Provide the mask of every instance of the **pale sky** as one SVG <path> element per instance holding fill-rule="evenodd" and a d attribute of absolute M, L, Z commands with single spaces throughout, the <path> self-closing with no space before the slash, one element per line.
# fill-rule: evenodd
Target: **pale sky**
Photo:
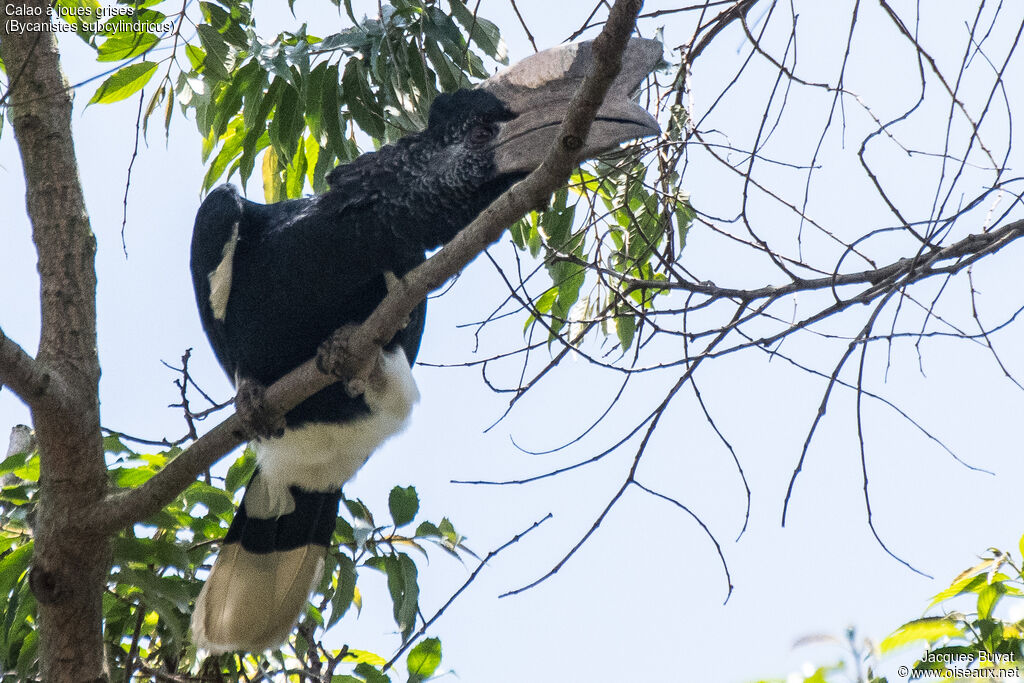
<path fill-rule="evenodd" d="M 911 572 L 882 551 L 866 525 L 853 392 L 837 389 L 797 483 L 785 529 L 779 525 L 785 491 L 825 383 L 754 351 L 709 363 L 696 377 L 705 402 L 736 451 L 753 492 L 749 528 L 737 542 L 747 501 L 734 465 L 689 392 L 675 400 L 640 467 L 641 481 L 693 509 L 720 541 L 736 589 L 726 605 L 727 583 L 714 547 L 690 516 L 632 488 L 590 540 L 556 576 L 517 597 L 497 598 L 545 574 L 590 527 L 628 472 L 637 442 L 582 470 L 527 486 L 480 487 L 451 484 L 450 480 L 520 478 L 590 458 L 656 405 L 679 375 L 674 370 L 637 377 L 626 400 L 583 441 L 553 455 L 528 456 L 515 449 L 544 450 L 570 440 L 602 412 L 620 378 L 570 358 L 490 432 L 509 400 L 488 390 L 478 369 L 418 367 L 414 372 L 423 397 L 408 430 L 376 454 L 345 490 L 384 516 L 391 486 L 415 484 L 426 519 L 449 516 L 481 557 L 551 511 L 555 518 L 500 555 L 430 632 L 444 641 L 443 669 L 453 669 L 461 681 L 586 680 L 744 681 L 784 676 L 808 661 L 833 663 L 842 653 L 826 646 L 791 649 L 797 639 L 814 633 L 841 636 L 849 625 L 878 640 L 923 611 L 932 596 L 990 545 L 1014 551 L 1024 526 L 1019 509 L 1021 395 L 980 345 L 934 338 L 923 342 L 920 363 L 912 342 L 895 343 L 888 373 L 882 344 L 869 354 L 865 382 L 911 414 L 966 460 L 996 476 L 968 470 L 891 411 L 869 401 L 864 408 L 874 523 L 888 547 L 935 580 Z M 195 125 L 176 115 L 167 146 L 155 121 L 132 171 L 124 256 L 120 234 L 125 178 L 135 138 L 136 97 L 112 106 L 84 107 L 97 82 L 78 89 L 73 124 L 87 205 L 98 242 L 102 422 L 105 426 L 152 438 L 183 434 L 173 374 L 159 362 L 177 363 L 184 349 L 193 346 L 192 375 L 222 400 L 232 392 L 199 327 L 188 271 L 188 245 L 204 170 Z M 485 318 L 504 297 L 503 282 L 487 259 L 477 259 L 445 295 L 431 301 L 420 361 L 459 364 L 521 343 L 522 315 L 486 330 L 477 351 L 471 323 Z M 37 277 L 14 138 L 8 123 L 0 140 L 0 205 L 7 207 L 0 237 L 0 323 L 6 334 L 32 352 L 38 336 Z M 855 150 L 873 122 L 848 101 L 846 137 L 831 133 L 818 160 L 823 169 L 811 185 L 809 211 L 848 237 L 894 221 L 868 192 Z M 846 83 L 886 120 L 912 104 L 916 64 L 873 7 L 863 11 L 858 39 L 872 45 L 850 69 Z M 682 263 L 697 277 L 724 286 L 759 286 L 778 276 L 713 232 L 695 224 Z M 801 29 L 797 72 L 808 81 L 834 80 L 849 15 L 816 3 L 797 3 Z M 758 61 L 706 123 L 714 142 L 748 147 L 776 72 Z M 364 609 L 337 624 L 328 640 L 389 655 L 398 644 L 383 577 L 363 569 Z M 829 109 L 797 87 L 765 154 L 797 164 L 808 164 Z M 983 318 L 993 324 L 1018 307 L 1020 246 L 1012 245 L 973 269 Z M 935 196 L 935 167 L 880 145 L 873 160 L 913 217 L 926 216 Z M 699 120 L 750 48 L 736 27 L 722 35 L 694 72 L 693 114 Z M 739 182 L 693 148 L 683 179 L 697 209 L 725 218 L 736 213 Z M 541 48 L 558 44 L 581 24 L 592 3 L 517 2 Z M 961 58 L 966 31 L 959 3 L 945 2 L 921 23 L 922 40 L 950 68 Z M 470 571 L 439 551 L 420 567 L 421 609 L 429 617 L 464 580 Z M 787 341 L 783 350 L 829 372 L 847 342 L 804 336 Z M 764 204 L 758 229 L 788 253 L 795 251 L 798 220 L 759 197 Z M 940 149 L 948 105 L 938 105 L 899 134 L 919 149 Z M 513 61 L 532 52 L 506 1 L 490 0 L 480 13 L 500 23 Z M 102 70 L 75 38 L 63 38 L 64 66 L 74 84 Z M 329 3 L 298 0 L 295 13 L 321 36 L 341 26 Z M 994 338 L 1010 371 L 1024 377 L 1022 326 L 1013 324 Z M 644 36 L 664 25 L 667 50 L 690 39 L 693 17 L 670 15 L 641 24 Z M 940 310 L 965 325 L 971 320 L 965 278 L 951 286 Z M 295 24 L 281 4 L 255 3 L 261 31 Z M 29 420 L 25 408 L 7 390 L 0 393 L 0 429 Z M 780 167 L 773 186 L 799 203 L 805 176 Z M 803 249 L 826 263 L 833 247 L 805 226 Z M 991 145 L 1005 150 L 1005 122 L 993 115 Z M 962 192 L 977 192 L 986 176 L 968 170 Z M 491 249 L 498 262 L 510 267 L 512 250 L 505 242 Z M 914 661 L 910 650 L 887 659 L 887 672 Z M 963 97 L 976 112 L 984 94 L 967 83 Z M 981 230 L 987 205 L 958 229 Z M 1024 84 L 1019 58 L 1006 76 L 1006 84 Z M 1007 91 L 1011 109 L 1024 106 L 1020 85 Z M 824 292 L 798 300 L 799 311 L 808 312 Z M 681 351 L 662 343 L 650 351 L 674 358 Z M 509 366 L 493 370 L 499 380 L 518 372 Z M 1014 149 L 1007 166 L 1021 167 L 1020 151 Z M 263 199 L 257 176 L 249 198 Z M 837 323 L 834 332 L 856 331 L 860 327 Z M 647 3 L 646 12 L 674 3 Z M 785 35 L 769 44 L 783 51 Z"/>

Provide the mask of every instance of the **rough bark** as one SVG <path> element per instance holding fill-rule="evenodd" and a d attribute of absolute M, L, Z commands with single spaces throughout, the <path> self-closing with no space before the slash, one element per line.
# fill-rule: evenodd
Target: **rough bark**
<path fill-rule="evenodd" d="M 90 681 L 104 678 L 101 598 L 108 568 L 109 541 L 105 536 L 68 532 L 70 520 L 103 497 L 107 485 L 99 420 L 98 383 L 100 371 L 96 349 L 95 276 L 94 260 L 96 245 L 84 204 L 70 125 L 72 101 L 60 64 L 56 40 L 51 31 L 9 33 L 7 10 L 20 6 L 30 6 L 45 25 L 47 2 L 43 0 L 0 4 L 0 51 L 9 77 L 8 108 L 23 164 L 26 184 L 26 202 L 38 256 L 42 324 L 34 377 L 48 377 L 58 382 L 67 401 L 29 400 L 41 458 L 40 495 L 30 582 L 39 604 L 39 647 L 42 679 L 53 683 Z"/>

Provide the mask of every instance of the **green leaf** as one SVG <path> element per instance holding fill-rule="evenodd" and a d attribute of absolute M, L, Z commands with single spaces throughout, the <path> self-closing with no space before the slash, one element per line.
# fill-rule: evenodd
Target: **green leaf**
<path fill-rule="evenodd" d="M 355 538 L 353 527 L 349 522 L 342 517 L 339 516 L 337 520 L 334 535 L 335 543 L 349 545 L 354 544 Z"/>
<path fill-rule="evenodd" d="M 317 183 L 319 182 L 322 176 L 318 173 L 318 165 L 320 162 L 320 156 L 321 148 L 317 141 L 311 136 L 305 139 L 304 150 L 307 165 L 306 178 L 313 189 L 314 193 L 318 193 Z M 329 152 L 324 155 L 330 156 Z"/>
<path fill-rule="evenodd" d="M 143 61 L 138 63 L 129 65 L 119 70 L 106 79 L 97 90 L 89 103 L 109 103 L 122 100 L 130 96 L 145 86 L 156 71 L 158 65 L 154 62 Z"/>
<path fill-rule="evenodd" d="M 237 459 L 230 467 L 225 477 L 225 490 L 232 493 L 236 491 L 248 482 L 255 470 L 257 464 L 255 454 L 251 448 L 246 448 L 242 456 Z"/>
<path fill-rule="evenodd" d="M 249 20 L 248 15 L 233 17 L 225 10 L 209 2 L 201 2 L 200 6 L 204 17 L 211 26 L 224 36 L 226 40 L 241 49 L 245 49 L 249 46 L 245 30 L 234 19 Z"/>
<path fill-rule="evenodd" d="M 298 144 L 293 159 L 286 169 L 286 194 L 289 199 L 299 198 L 302 194 L 303 189 L 306 177 L 306 172 L 308 164 L 305 153 L 305 146 L 302 144 Z"/>
<path fill-rule="evenodd" d="M 22 577 L 27 569 L 31 559 L 34 545 L 33 541 L 29 541 L 6 555 L 0 562 L 0 596 L 6 597 Z"/>
<path fill-rule="evenodd" d="M 418 511 L 419 505 L 419 500 L 415 488 L 411 486 L 403 488 L 396 485 L 391 491 L 389 497 L 389 507 L 390 513 L 396 527 L 400 527 L 413 521 Z"/>
<path fill-rule="evenodd" d="M 678 249 L 683 249 L 686 244 L 686 239 L 690 228 L 696 216 L 696 213 L 687 199 L 676 201 L 674 208 L 679 240 Z"/>
<path fill-rule="evenodd" d="M 201 481 L 195 481 L 181 494 L 187 508 L 197 503 L 202 503 L 214 515 L 226 515 L 234 510 L 234 503 L 231 494 L 222 489 L 214 487 Z"/>
<path fill-rule="evenodd" d="M 280 91 L 273 117 L 268 128 L 270 139 L 280 158 L 290 160 L 295 154 L 298 146 L 300 137 L 305 125 L 299 93 L 290 85 L 284 84 Z"/>
<path fill-rule="evenodd" d="M 924 640 L 930 643 L 934 642 L 944 637 L 958 637 L 963 635 L 963 631 L 953 619 L 946 617 L 926 617 L 906 623 L 881 642 L 880 648 L 883 653 L 887 653 L 920 640 Z"/>
<path fill-rule="evenodd" d="M 113 468 L 109 472 L 115 485 L 121 488 L 135 488 L 146 482 L 155 475 L 158 470 L 152 467 L 143 465 L 132 467 Z"/>
<path fill-rule="evenodd" d="M 12 454 L 5 459 L 0 464 L 0 476 L 26 468 L 28 462 L 32 456 L 32 453 L 21 452 Z"/>
<path fill-rule="evenodd" d="M 471 39 L 476 44 L 489 56 L 501 63 L 507 65 L 509 61 L 507 51 L 507 47 L 500 35 L 500 29 L 496 24 L 478 15 L 474 17 L 461 0 L 449 0 L 453 15 L 466 29 L 470 33 Z"/>
<path fill-rule="evenodd" d="M 217 182 L 235 159 L 241 154 L 245 137 L 241 117 L 236 116 L 229 126 L 228 130 L 222 138 L 223 142 L 222 146 L 214 160 L 210 165 L 204 178 L 203 190 L 208 190 Z"/>
<path fill-rule="evenodd" d="M 243 145 L 243 150 L 239 167 L 240 176 L 244 188 L 255 167 L 255 160 L 257 153 L 270 145 L 269 136 L 266 132 L 266 122 L 277 98 L 278 93 L 284 82 L 279 79 L 274 79 L 269 85 L 265 94 L 250 94 L 243 108 L 243 123 L 248 128 Z M 259 97 L 259 103 L 255 114 L 251 114 L 251 106 L 257 105 L 253 100 Z"/>
<path fill-rule="evenodd" d="M 1003 583 L 997 582 L 988 585 L 978 592 L 977 609 L 979 619 L 986 619 L 990 618 L 996 605 L 1002 597 L 1007 591 Z"/>
<path fill-rule="evenodd" d="M 510 235 L 515 245 L 521 250 L 526 249 L 531 237 L 531 233 L 535 233 L 537 229 L 538 214 L 535 211 L 513 224 L 510 229 Z"/>
<path fill-rule="evenodd" d="M 96 32 L 86 31 L 85 28 L 89 25 L 101 21 L 97 11 L 100 7 L 100 3 L 96 0 L 58 0 L 54 4 L 55 8 L 65 9 L 58 13 L 62 21 L 75 28 L 76 33 L 86 40 Z M 81 15 L 76 12 L 69 12 L 65 10 L 83 8 L 88 11 Z"/>
<path fill-rule="evenodd" d="M 408 555 L 402 553 L 396 556 L 392 555 L 385 558 L 385 570 L 387 574 L 389 591 L 392 597 L 394 618 L 402 633 L 403 641 L 408 639 L 414 629 L 418 606 L 419 589 L 417 582 L 417 570 L 415 564 Z"/>
<path fill-rule="evenodd" d="M 356 500 L 344 499 L 344 502 L 350 513 L 357 519 L 364 520 L 371 528 L 375 526 L 372 514 L 364 503 L 358 499 Z"/>
<path fill-rule="evenodd" d="M 201 48 L 192 44 L 187 44 L 185 47 L 185 53 L 193 70 L 198 70 L 202 65 L 206 57 L 206 52 Z"/>
<path fill-rule="evenodd" d="M 539 227 L 545 242 L 550 247 L 559 251 L 571 251 L 569 244 L 572 226 L 575 214 L 575 205 L 567 206 L 568 193 L 566 188 L 562 188 L 555 193 L 551 207 L 540 216 Z"/>
<path fill-rule="evenodd" d="M 636 328 L 636 320 L 635 316 L 625 313 L 620 313 L 614 320 L 616 334 L 620 342 L 623 351 L 628 350 L 631 346 L 635 336 Z"/>
<path fill-rule="evenodd" d="M 367 683 L 390 683 L 390 678 L 376 669 L 368 663 L 363 662 L 357 665 L 354 670 L 357 674 L 363 677 Z"/>
<path fill-rule="evenodd" d="M 23 680 L 28 680 L 33 667 L 36 662 L 38 646 L 38 630 L 32 630 L 26 636 L 18 653 L 17 666 L 18 673 L 22 676 Z"/>
<path fill-rule="evenodd" d="M 359 24 L 358 19 L 355 18 L 355 14 L 352 11 L 352 0 L 344 0 L 345 4 L 345 12 L 352 21 L 352 24 Z M 334 4 L 338 4 L 336 1 Z"/>
<path fill-rule="evenodd" d="M 331 601 L 331 615 L 327 625 L 328 630 L 343 617 L 352 604 L 355 592 L 357 575 L 356 568 L 351 558 L 344 554 L 340 554 L 337 559 L 338 567 L 337 586 Z"/>
<path fill-rule="evenodd" d="M 934 597 L 928 607 L 932 607 L 949 598 L 966 593 L 979 592 L 991 581 L 1006 581 L 1009 577 L 1001 573 L 997 573 L 993 576 L 989 577 L 983 574 L 976 574 L 972 576 L 969 570 L 960 575 L 965 578 L 959 578 L 953 582 L 950 587 L 941 592 Z"/>
<path fill-rule="evenodd" d="M 154 598 L 159 598 L 166 601 L 182 614 L 188 614 L 190 610 L 189 604 L 191 597 L 186 587 L 186 581 L 179 577 L 170 575 L 166 576 L 157 576 L 150 570 L 137 570 L 121 567 L 118 572 L 111 575 L 110 581 L 116 585 L 130 587 L 140 590 L 145 601 L 155 607 Z"/>
<path fill-rule="evenodd" d="M 441 641 L 437 638 L 427 638 L 416 645 L 407 657 L 407 668 L 410 674 L 409 683 L 418 683 L 432 676 L 440 664 L 442 657 Z"/>
<path fill-rule="evenodd" d="M 329 66 L 327 62 L 320 62 L 310 73 L 309 77 L 304 81 L 303 86 L 304 99 L 306 103 L 305 112 L 306 124 L 311 132 L 311 136 L 318 141 L 322 141 L 323 131 L 321 123 L 322 95 L 324 88 L 324 80 Z"/>
<path fill-rule="evenodd" d="M 120 61 L 130 59 L 146 52 L 152 48 L 159 42 L 159 38 L 151 33 L 136 33 L 118 33 L 108 38 L 98 47 L 96 60 L 100 62 Z"/>
<path fill-rule="evenodd" d="M 458 537 L 453 525 L 447 517 L 444 517 L 441 522 L 438 528 L 442 536 L 453 543 L 457 543 Z"/>
<path fill-rule="evenodd" d="M 264 188 L 264 195 L 267 203 L 273 203 L 284 199 L 285 193 L 278 160 L 278 156 L 273 146 L 267 148 L 263 158 L 262 171 L 262 176 Z"/>
<path fill-rule="evenodd" d="M 454 91 L 468 84 L 462 71 L 438 46 L 436 42 L 426 40 L 425 49 L 428 58 L 435 70 L 443 90 L 449 92 Z"/>
<path fill-rule="evenodd" d="M 382 667 L 387 663 L 387 659 L 375 653 L 363 650 L 355 649 L 349 649 L 344 661 L 359 664 L 367 664 L 373 667 Z"/>
<path fill-rule="evenodd" d="M 242 108 L 243 98 L 257 89 L 262 93 L 262 80 L 264 74 L 255 61 L 249 61 L 236 71 L 227 86 L 221 89 L 214 103 L 215 113 L 213 127 L 213 134 L 218 137 L 222 136 L 228 128 L 229 123 Z"/>
<path fill-rule="evenodd" d="M 320 119 L 323 130 L 327 137 L 328 146 L 339 159 L 347 159 L 344 133 L 342 132 L 339 87 L 339 68 L 336 64 L 329 67 L 324 75 L 322 85 L 320 109 Z"/>
<path fill-rule="evenodd" d="M 203 64 L 207 75 L 217 81 L 226 80 L 230 77 L 229 64 L 229 48 L 223 37 L 217 29 L 207 24 L 200 24 L 195 27 L 206 54 Z"/>
<path fill-rule="evenodd" d="M 157 563 L 162 566 L 173 567 L 184 570 L 189 570 L 192 566 L 190 559 L 184 548 L 173 541 L 173 535 L 165 535 L 160 538 L 151 539 L 126 535 L 121 535 L 113 539 L 113 556 L 114 564 L 123 566 L 129 562 L 141 565 L 150 565 Z"/>
<path fill-rule="evenodd" d="M 348 110 L 360 128 L 372 137 L 378 140 L 383 140 L 385 134 L 383 112 L 368 82 L 368 75 L 364 64 L 359 59 L 350 59 L 346 65 L 342 80 L 342 85 L 344 97 Z M 328 104 L 324 103 L 325 111 Z"/>
<path fill-rule="evenodd" d="M 416 537 L 441 537 L 441 534 L 437 526 L 428 521 L 425 521 L 420 523 L 417 527 L 415 534 Z"/>
<path fill-rule="evenodd" d="M 324 621 L 322 613 L 318 608 L 311 604 L 306 604 L 306 614 L 315 622 L 318 627 L 323 628 L 324 626 Z M 297 637 L 302 637 L 301 632 Z"/>

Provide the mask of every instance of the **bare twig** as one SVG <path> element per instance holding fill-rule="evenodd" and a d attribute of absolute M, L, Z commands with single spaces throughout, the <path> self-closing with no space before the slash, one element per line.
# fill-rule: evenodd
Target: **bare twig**
<path fill-rule="evenodd" d="M 487 564 L 491 560 L 508 547 L 517 543 L 528 534 L 552 517 L 552 513 L 548 513 L 525 530 L 518 533 L 499 547 L 491 551 L 484 557 L 466 580 L 435 613 L 430 619 L 425 620 L 420 629 L 402 645 L 402 646 L 385 665 L 381 671 L 386 671 L 393 666 L 400 656 L 420 638 L 444 613 L 448 608 L 475 580 L 478 575 Z"/>

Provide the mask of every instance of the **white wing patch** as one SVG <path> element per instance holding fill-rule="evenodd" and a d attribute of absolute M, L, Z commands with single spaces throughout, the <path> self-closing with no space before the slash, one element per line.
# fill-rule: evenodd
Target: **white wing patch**
<path fill-rule="evenodd" d="M 232 279 L 233 260 L 239 237 L 239 223 L 236 221 L 233 227 L 231 236 L 222 249 L 222 258 L 215 270 L 208 274 L 208 278 L 210 286 L 209 302 L 215 319 L 222 321 L 225 320 Z"/>

